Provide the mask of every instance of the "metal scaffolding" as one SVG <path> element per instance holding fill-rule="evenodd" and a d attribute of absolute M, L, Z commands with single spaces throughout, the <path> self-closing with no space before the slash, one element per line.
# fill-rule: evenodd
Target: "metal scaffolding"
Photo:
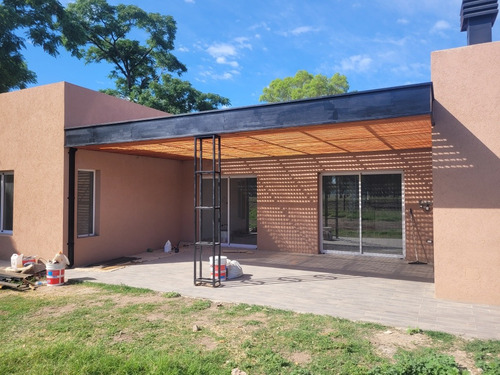
<path fill-rule="evenodd" d="M 213 135 L 195 136 L 194 153 L 194 222 L 195 234 L 194 257 L 194 285 L 210 285 L 215 288 L 221 285 L 221 184 L 221 146 L 220 135 Z M 203 258 L 204 252 L 210 254 L 212 258 L 210 277 L 203 276 Z"/>

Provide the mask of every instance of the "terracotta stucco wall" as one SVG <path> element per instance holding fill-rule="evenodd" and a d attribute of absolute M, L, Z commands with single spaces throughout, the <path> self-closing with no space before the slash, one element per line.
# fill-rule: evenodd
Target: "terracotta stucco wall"
<path fill-rule="evenodd" d="M 422 199 L 432 201 L 432 158 L 430 149 L 379 153 L 286 158 L 237 160 L 227 160 L 222 162 L 223 173 L 228 176 L 253 175 L 257 176 L 258 202 L 258 249 L 304 253 L 319 253 L 319 216 L 320 174 L 327 172 L 392 171 L 400 171 L 404 173 L 405 188 L 406 246 L 408 259 L 414 259 L 413 229 L 408 209 L 413 208 L 422 242 L 418 241 L 417 248 L 420 260 L 433 261 L 433 245 L 425 241 L 432 238 L 432 212 L 425 212 L 419 208 L 418 201 Z M 183 220 L 191 230 L 183 233 L 192 240 L 192 192 L 189 201 L 184 202 L 187 217 Z M 192 163 L 185 166 L 186 176 L 184 180 L 187 186 L 192 186 Z"/>
<path fill-rule="evenodd" d="M 31 255 L 37 255 L 47 259 L 51 258 L 59 251 L 67 252 L 67 240 L 68 154 L 64 146 L 64 128 L 136 119 L 167 116 L 168 114 L 99 93 L 64 82 L 7 93 L 0 95 L 0 171 L 14 171 L 14 213 L 12 234 L 0 234 L 0 259 L 8 259 L 15 252 Z"/>
<path fill-rule="evenodd" d="M 97 174 L 96 195 L 97 199 L 96 210 L 97 236 L 75 239 L 75 264 L 81 265 L 139 253 L 151 249 L 163 248 L 166 241 L 170 240 L 174 245 L 180 240 L 181 226 L 181 199 L 184 189 L 177 177 L 182 174 L 182 162 L 177 161 L 80 150 L 76 154 L 76 169 L 96 170 Z"/>
<path fill-rule="evenodd" d="M 141 119 L 170 116 L 167 113 L 104 94 L 68 83 L 63 82 L 65 89 L 65 127 L 68 128 L 90 125 Z"/>
<path fill-rule="evenodd" d="M 64 83 L 1 94 L 0 98 L 0 171 L 14 171 L 14 211 L 12 235 L 0 235 L 0 258 L 7 259 L 15 252 L 31 255 L 38 255 L 48 259 L 58 252 L 65 249 L 64 210 L 66 198 L 64 190 L 64 161 L 65 157 L 64 142 Z"/>
<path fill-rule="evenodd" d="M 433 140 L 434 219 L 435 225 L 435 272 L 436 296 L 440 298 L 491 304 L 500 304 L 500 229 L 500 62 L 500 42 L 475 45 L 432 53 L 431 59 L 432 79 L 434 87 L 435 103 L 434 117 L 436 123 Z"/>

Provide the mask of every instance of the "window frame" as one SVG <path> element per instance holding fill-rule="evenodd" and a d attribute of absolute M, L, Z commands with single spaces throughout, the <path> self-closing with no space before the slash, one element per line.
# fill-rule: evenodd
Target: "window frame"
<path fill-rule="evenodd" d="M 14 188 L 14 171 L 0 171 L 0 234 L 11 235 L 13 234 L 13 216 L 12 219 L 12 229 L 5 229 L 4 217 L 5 203 L 5 176 L 9 175 L 13 177 L 13 190 Z M 12 193 L 12 217 L 13 215 L 14 197 Z"/>
<path fill-rule="evenodd" d="M 347 254 L 343 251 L 331 250 L 324 250 L 323 246 L 323 231 L 322 220 L 324 212 L 323 211 L 323 187 L 322 180 L 324 176 L 336 176 L 355 175 L 359 176 L 358 196 L 360 198 L 358 203 L 360 216 L 359 221 L 359 242 L 360 240 L 359 252 L 351 252 L 352 255 L 386 257 L 401 258 L 405 259 L 407 250 L 406 247 L 406 225 L 405 204 L 406 200 L 405 196 L 406 192 L 405 175 L 405 170 L 396 169 L 394 170 L 383 170 L 343 171 L 339 172 L 331 171 L 325 171 L 318 174 L 319 192 L 319 224 L 318 229 L 319 235 L 320 253 L 324 254 L 328 253 Z M 397 174 L 401 175 L 401 191 L 402 237 L 402 254 L 393 254 L 371 253 L 365 252 L 363 251 L 362 234 L 362 210 L 363 208 L 361 196 L 362 192 L 362 187 L 361 180 L 363 175 L 387 175 L 390 174 Z"/>
<path fill-rule="evenodd" d="M 77 169 L 77 181 L 76 185 L 77 189 L 76 200 L 76 226 L 77 238 L 81 238 L 92 237 L 97 236 L 96 223 L 96 187 L 97 171 L 92 169 Z M 79 195 L 80 187 L 80 180 L 79 176 L 80 172 L 92 173 L 92 201 L 90 206 L 91 216 L 91 220 L 92 230 L 88 233 L 79 233 L 79 219 L 78 221 L 79 213 L 79 209 L 81 204 Z"/>

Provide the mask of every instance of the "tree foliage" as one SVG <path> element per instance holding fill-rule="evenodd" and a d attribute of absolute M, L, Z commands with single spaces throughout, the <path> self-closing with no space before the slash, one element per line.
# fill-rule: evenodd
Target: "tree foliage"
<path fill-rule="evenodd" d="M 195 111 L 203 111 L 215 109 L 220 105 L 226 106 L 230 104 L 230 100 L 219 95 L 210 93 L 203 93 L 193 87 L 190 82 L 176 78 L 169 74 L 163 74 L 160 80 L 150 82 L 149 86 L 145 89 L 139 89 L 133 86 L 130 96 L 132 100 L 147 106 L 174 114 L 187 113 Z M 105 92 L 118 97 L 120 93 L 114 90 L 106 90 Z"/>
<path fill-rule="evenodd" d="M 268 86 L 263 89 L 263 94 L 259 97 L 259 101 L 271 103 L 331 95 L 346 93 L 349 89 L 349 85 L 346 76 L 336 73 L 330 78 L 321 74 L 313 75 L 304 70 L 300 70 L 292 77 L 287 77 L 283 79 L 278 78 L 272 81 Z"/>
<path fill-rule="evenodd" d="M 6 92 L 12 89 L 19 89 L 26 88 L 28 84 L 36 83 L 36 74 L 30 70 L 21 51 L 26 48 L 26 39 L 36 46 L 41 46 L 43 50 L 53 56 L 57 55 L 57 49 L 61 42 L 58 27 L 63 27 L 64 7 L 56 0 L 3 0 L 0 4 L 0 92 Z"/>
<path fill-rule="evenodd" d="M 66 48 L 76 57 L 83 58 L 86 63 L 95 63 L 105 61 L 114 65 L 109 77 L 115 80 L 116 88 L 103 91 L 104 92 L 172 113 L 180 113 L 198 110 L 214 109 L 221 105 L 229 105 L 229 100 L 215 94 L 204 94 L 193 88 L 189 82 L 174 78 L 166 72 L 171 72 L 180 75 L 188 69 L 172 54 L 176 31 L 176 21 L 170 16 L 166 16 L 156 13 L 148 13 L 135 5 L 109 5 L 106 0 L 77 0 L 67 6 L 67 18 L 72 25 L 64 35 L 63 41 Z M 139 33 L 148 35 L 145 43 L 128 37 Z"/>

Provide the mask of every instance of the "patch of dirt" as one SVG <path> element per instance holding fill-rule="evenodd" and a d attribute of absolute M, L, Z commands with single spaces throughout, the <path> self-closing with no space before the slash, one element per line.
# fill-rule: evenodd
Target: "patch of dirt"
<path fill-rule="evenodd" d="M 398 349 L 401 349 L 410 351 L 418 348 L 431 347 L 433 346 L 433 342 L 431 338 L 424 334 L 417 334 L 411 335 L 404 331 L 396 329 L 393 329 L 376 333 L 371 336 L 370 341 L 374 346 L 377 353 L 382 356 L 392 360 Z M 474 360 L 468 356 L 466 352 L 455 348 L 453 348 L 445 354 L 447 354 L 454 357 L 457 364 L 463 369 L 467 369 L 471 375 L 481 374 L 481 371 L 475 367 Z"/>
<path fill-rule="evenodd" d="M 212 337 L 207 336 L 203 336 L 199 338 L 198 337 L 197 342 L 198 344 L 204 347 L 205 350 L 210 351 L 214 350 L 217 348 L 218 344 Z"/>
<path fill-rule="evenodd" d="M 476 368 L 474 359 L 469 357 L 464 351 L 458 350 L 456 349 L 452 351 L 446 353 L 454 357 L 456 362 L 461 368 L 466 369 L 470 372 L 470 375 L 477 375 L 482 374 L 482 371 L 477 368 Z"/>
<path fill-rule="evenodd" d="M 130 342 L 134 341 L 133 337 L 125 332 L 123 331 L 119 331 L 113 338 L 113 342 L 117 343 L 124 342 Z"/>
<path fill-rule="evenodd" d="M 413 350 L 419 347 L 428 347 L 432 346 L 432 339 L 426 335 L 418 334 L 411 335 L 403 331 L 393 329 L 373 334 L 370 340 L 379 355 L 389 358 L 392 358 L 399 348 L 406 350 Z"/>
<path fill-rule="evenodd" d="M 305 352 L 296 352 L 289 354 L 287 357 L 287 359 L 297 365 L 301 365 L 310 363 L 312 359 L 312 357 L 309 353 Z"/>

